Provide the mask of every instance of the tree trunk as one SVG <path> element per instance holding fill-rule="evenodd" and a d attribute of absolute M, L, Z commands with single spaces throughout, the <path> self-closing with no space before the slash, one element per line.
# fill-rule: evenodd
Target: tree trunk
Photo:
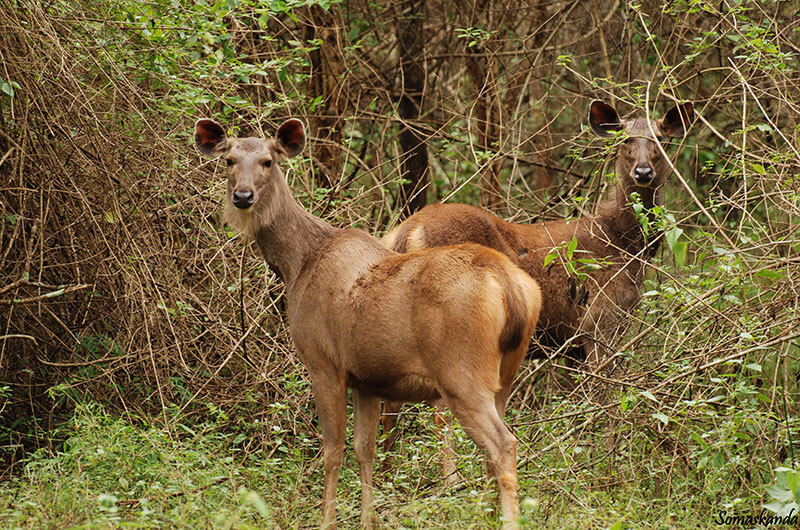
<path fill-rule="evenodd" d="M 477 144 L 479 149 L 487 153 L 495 152 L 501 147 L 502 121 L 500 97 L 497 84 L 497 60 L 491 56 L 493 38 L 489 37 L 483 45 L 476 43 L 467 45 L 468 56 L 466 60 L 467 68 L 473 82 L 475 103 L 475 116 L 477 124 Z M 503 203 L 503 193 L 500 181 L 500 172 L 503 161 L 502 157 L 496 155 L 490 160 L 483 160 L 484 167 L 481 171 L 479 205 L 494 211 Z M 486 0 L 480 0 L 474 5 L 471 27 L 476 27 L 479 14 L 486 14 L 485 27 L 493 28 L 491 17 L 491 7 Z"/>
<path fill-rule="evenodd" d="M 427 201 L 426 194 L 428 179 L 428 153 L 425 135 L 412 123 L 421 118 L 423 97 L 425 88 L 425 57 L 423 28 L 424 22 L 424 0 L 403 0 L 400 4 L 401 13 L 398 18 L 397 31 L 402 92 L 398 104 L 398 114 L 402 121 L 399 139 L 402 150 L 401 174 L 405 181 L 401 187 L 400 200 L 404 215 L 409 216 L 426 205 Z"/>
<path fill-rule="evenodd" d="M 308 93 L 311 99 L 321 98 L 320 102 L 313 108 L 309 118 L 310 134 L 316 139 L 314 157 L 314 162 L 322 176 L 321 184 L 332 189 L 341 180 L 342 166 L 343 117 L 347 107 L 347 95 L 344 76 L 346 69 L 342 52 L 342 36 L 340 21 L 333 6 L 327 11 L 316 5 L 309 7 L 305 33 L 306 42 L 315 39 L 321 41 L 318 48 L 310 52 L 311 73 L 308 83 Z"/>

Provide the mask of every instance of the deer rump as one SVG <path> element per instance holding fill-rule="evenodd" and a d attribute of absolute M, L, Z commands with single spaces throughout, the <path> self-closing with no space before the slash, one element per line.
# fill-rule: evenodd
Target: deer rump
<path fill-rule="evenodd" d="M 570 223 L 556 222 L 525 226 L 526 234 L 517 234 L 518 227 L 502 220 L 477 207 L 457 204 L 431 205 L 404 223 L 397 231 L 389 233 L 384 241 L 391 249 L 400 252 L 416 252 L 425 248 L 474 242 L 497 250 L 507 255 L 540 284 L 542 291 L 542 310 L 536 331 L 535 348 L 530 352 L 533 357 L 545 357 L 542 347 L 555 349 L 565 344 L 579 332 L 590 301 L 623 310 L 634 308 L 638 300 L 638 281 L 642 266 L 640 261 L 621 255 L 622 241 L 606 228 L 601 219 L 581 219 Z M 557 246 L 572 239 L 576 236 L 581 258 L 594 258 L 607 264 L 603 269 L 591 272 L 585 282 L 581 283 L 570 277 L 558 261 L 545 266 L 545 257 Z M 579 341 L 565 350 L 569 356 L 581 359 L 586 356 Z"/>
<path fill-rule="evenodd" d="M 328 351 L 345 374 L 348 385 L 388 399 L 403 401 L 432 400 L 450 392 L 442 387 L 480 379 L 480 385 L 495 393 L 501 388 L 503 357 L 489 352 L 515 353 L 529 337 L 531 309 L 538 303 L 538 289 L 532 279 L 515 267 L 511 268 L 508 258 L 493 250 L 473 244 L 426 249 L 414 254 L 389 254 L 338 289 L 317 289 L 315 285 L 331 285 L 327 282 L 312 281 L 330 270 L 340 270 L 338 262 L 353 252 L 364 252 L 352 244 L 364 233 L 348 231 L 329 242 L 323 254 L 303 276 L 308 279 L 306 287 L 298 285 L 298 303 L 288 307 L 288 318 L 299 351 Z M 453 353 L 461 352 L 459 362 L 453 363 Z M 305 365 L 315 360 L 301 358 Z M 324 310 L 324 317 L 318 308 L 336 308 Z M 469 352 L 486 352 L 485 356 Z"/>

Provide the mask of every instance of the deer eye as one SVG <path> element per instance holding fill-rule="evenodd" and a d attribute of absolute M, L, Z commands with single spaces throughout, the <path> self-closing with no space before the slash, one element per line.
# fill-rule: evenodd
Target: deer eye
<path fill-rule="evenodd" d="M 234 163 L 232 159 L 230 158 L 226 158 L 225 160 L 227 165 L 230 166 L 232 166 Z"/>
<path fill-rule="evenodd" d="M 270 168 L 272 164 L 272 160 L 270 159 L 263 161 L 263 166 L 267 168 Z"/>

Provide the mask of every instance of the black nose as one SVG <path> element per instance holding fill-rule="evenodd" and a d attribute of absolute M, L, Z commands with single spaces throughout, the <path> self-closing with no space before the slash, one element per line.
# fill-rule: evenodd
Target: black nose
<path fill-rule="evenodd" d="M 650 182 L 653 178 L 653 169 L 649 164 L 641 163 L 636 166 L 635 171 L 635 178 L 638 183 L 642 184 L 646 184 Z"/>
<path fill-rule="evenodd" d="M 253 205 L 254 199 L 254 195 L 252 191 L 234 191 L 233 194 L 232 201 L 235 206 L 240 209 L 246 209 Z"/>

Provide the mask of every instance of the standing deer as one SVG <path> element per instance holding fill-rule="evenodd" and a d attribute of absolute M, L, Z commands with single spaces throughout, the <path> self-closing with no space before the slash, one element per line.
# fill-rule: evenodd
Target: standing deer
<path fill-rule="evenodd" d="M 387 234 L 382 241 L 396 252 L 411 252 L 426 248 L 472 242 L 498 250 L 508 256 L 541 285 L 543 305 L 532 349 L 533 357 L 546 357 L 545 349 L 561 349 L 572 358 L 586 359 L 589 369 L 600 369 L 614 340 L 630 323 L 629 313 L 639 304 L 645 262 L 654 255 L 660 242 L 657 232 L 645 235 L 632 205 L 632 195 L 636 193 L 652 222 L 652 207 L 663 205 L 665 182 L 670 173 L 670 166 L 657 144 L 663 136 L 682 137 L 695 117 L 691 102 L 672 108 L 660 120 L 652 121 L 642 118 L 622 121 L 613 107 L 596 99 L 590 105 L 589 122 L 594 132 L 606 138 L 613 131 L 625 131 L 625 138 L 617 150 L 615 169 L 617 180 L 615 198 L 599 205 L 599 215 L 579 219 L 525 225 L 507 222 L 477 207 L 459 204 L 433 204 L 417 212 Z M 578 290 L 566 267 L 555 262 L 545 266 L 545 257 L 556 248 L 569 243 L 573 237 L 577 239 L 576 258 L 592 258 L 607 265 L 601 269 L 587 272 L 587 279 Z M 384 430 L 389 431 L 395 426 L 399 403 L 387 402 L 383 419 Z M 456 466 L 445 458 L 443 464 L 446 477 L 454 472 Z M 396 440 L 397 433 L 392 433 L 384 443 L 388 450 Z"/>
<path fill-rule="evenodd" d="M 278 128 L 275 139 L 230 138 L 218 123 L 204 118 L 195 124 L 195 145 L 206 157 L 225 157 L 228 179 L 224 216 L 230 225 L 255 240 L 265 260 L 284 282 L 289 328 L 299 358 L 309 372 L 322 431 L 325 468 L 322 528 L 334 527 L 336 487 L 344 449 L 347 387 L 352 389 L 355 416 L 354 443 L 362 484 L 361 526 L 372 527 L 376 523 L 372 484 L 374 451 L 382 398 L 403 401 L 443 399 L 475 443 L 487 453 L 487 471 L 497 484 L 505 526 L 516 529 L 519 516 L 515 437 L 501 420 L 510 388 L 538 318 L 541 302 L 539 285 L 499 251 L 471 244 L 424 250 L 413 254 L 399 254 L 386 248 L 379 240 L 359 230 L 335 228 L 305 211 L 293 197 L 278 163 L 300 154 L 305 145 L 305 130 L 300 120 L 290 119 Z"/>

